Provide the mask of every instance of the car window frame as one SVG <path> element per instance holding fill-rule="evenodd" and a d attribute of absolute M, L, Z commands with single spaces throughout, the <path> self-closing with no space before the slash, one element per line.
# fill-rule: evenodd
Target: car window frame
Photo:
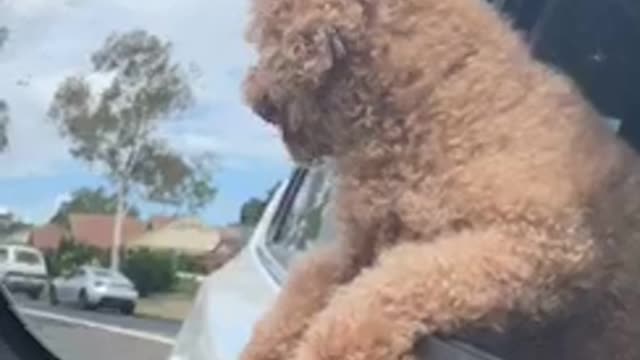
<path fill-rule="evenodd" d="M 281 287 L 286 280 L 288 271 L 284 265 L 276 258 L 269 247 L 268 243 L 276 238 L 280 234 L 281 228 L 294 201 L 309 172 L 309 168 L 296 167 L 288 178 L 288 182 L 283 194 L 278 198 L 273 198 L 278 202 L 273 216 L 269 221 L 264 237 L 257 242 L 255 248 L 255 252 L 267 274 L 275 284 Z"/>
<path fill-rule="evenodd" d="M 273 216 L 269 221 L 265 236 L 256 244 L 255 251 L 263 266 L 273 281 L 280 286 L 285 282 L 289 271 L 289 264 L 283 263 L 273 251 L 272 247 L 274 242 L 282 237 L 282 232 L 287 219 L 291 212 L 293 206 L 310 175 L 314 175 L 313 171 L 319 169 L 323 172 L 331 172 L 331 169 L 334 165 L 330 159 L 326 159 L 322 163 L 309 167 L 298 166 L 293 171 L 289 177 L 283 195 L 277 199 L 278 203 Z M 311 249 L 306 249 L 300 253 L 305 253 Z M 332 206 L 330 200 L 327 206 Z M 321 225 L 320 233 L 323 230 Z M 334 174 L 326 176 L 336 176 Z"/>

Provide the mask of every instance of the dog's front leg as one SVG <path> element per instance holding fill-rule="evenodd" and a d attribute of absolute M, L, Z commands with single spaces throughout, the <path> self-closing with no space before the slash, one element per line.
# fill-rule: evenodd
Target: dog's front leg
<path fill-rule="evenodd" d="M 338 246 L 323 249 L 319 249 L 303 258 L 293 269 L 289 278 L 273 307 L 256 325 L 252 338 L 240 357 L 243 360 L 282 360 L 289 359 L 302 334 L 306 329 L 310 318 L 323 308 L 337 286 L 347 280 L 350 268 L 344 252 Z"/>
<path fill-rule="evenodd" d="M 437 334 L 446 334 L 471 325 L 477 325 L 498 328 L 505 325 L 506 315 L 515 312 L 533 319 L 551 316 L 575 299 L 578 287 L 590 286 L 595 280 L 590 278 L 595 258 L 592 242 L 587 241 L 573 242 L 548 239 L 542 235 L 518 236 L 492 230 L 481 232 L 469 232 L 438 239 L 428 243 L 402 243 L 386 252 L 372 268 L 364 271 L 350 283 L 338 291 L 327 306 L 316 318 L 306 333 L 296 353 L 295 360 L 396 360 L 408 355 L 419 337 Z"/>

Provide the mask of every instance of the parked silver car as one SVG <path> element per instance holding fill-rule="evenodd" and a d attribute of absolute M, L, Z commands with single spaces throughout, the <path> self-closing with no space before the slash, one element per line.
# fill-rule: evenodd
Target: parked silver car
<path fill-rule="evenodd" d="M 110 307 L 119 309 L 122 313 L 128 315 L 134 312 L 139 295 L 132 282 L 119 272 L 112 270 L 98 267 L 88 266 L 81 266 L 65 276 L 57 277 L 51 282 L 50 289 L 50 300 L 53 305 L 60 303 L 75 304 L 85 309 L 95 309 L 99 307 Z"/>

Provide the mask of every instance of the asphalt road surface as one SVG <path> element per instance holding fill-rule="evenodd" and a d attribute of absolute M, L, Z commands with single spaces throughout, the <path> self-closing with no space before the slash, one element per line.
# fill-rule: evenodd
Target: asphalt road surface
<path fill-rule="evenodd" d="M 49 349 L 62 360 L 150 360 L 167 359 L 175 337 L 180 327 L 180 323 L 171 321 L 141 318 L 133 316 L 124 316 L 119 313 L 107 310 L 91 311 L 86 311 L 66 306 L 51 306 L 43 301 L 31 301 L 17 295 L 14 299 L 17 307 L 27 326 L 43 343 Z"/>

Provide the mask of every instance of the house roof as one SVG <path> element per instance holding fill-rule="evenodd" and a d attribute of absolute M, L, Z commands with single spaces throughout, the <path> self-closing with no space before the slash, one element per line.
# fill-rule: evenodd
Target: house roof
<path fill-rule="evenodd" d="M 150 218 L 149 223 L 151 227 L 151 229 L 156 230 L 170 224 L 171 223 L 177 220 L 175 219 L 177 218 L 170 216 L 154 216 Z"/>
<path fill-rule="evenodd" d="M 159 229 L 150 231 L 127 244 L 128 248 L 139 248 L 143 247 L 157 249 L 170 249 L 195 254 L 213 251 L 220 243 L 220 236 L 219 232 L 206 226 L 194 219 L 183 219 L 176 220 L 165 226 Z"/>
<path fill-rule="evenodd" d="M 107 249 L 111 247 L 113 238 L 113 232 L 115 221 L 115 217 L 110 215 L 94 214 L 72 214 L 68 217 L 71 229 L 71 234 L 75 241 L 100 248 Z M 139 236 L 145 232 L 146 228 L 145 224 L 131 217 L 126 217 L 123 222 L 123 243 L 126 243 Z"/>
<path fill-rule="evenodd" d="M 57 249 L 62 241 L 65 233 L 64 229 L 57 225 L 53 224 L 48 224 L 37 228 L 31 231 L 30 238 L 31 245 L 41 250 L 50 250 Z"/>

